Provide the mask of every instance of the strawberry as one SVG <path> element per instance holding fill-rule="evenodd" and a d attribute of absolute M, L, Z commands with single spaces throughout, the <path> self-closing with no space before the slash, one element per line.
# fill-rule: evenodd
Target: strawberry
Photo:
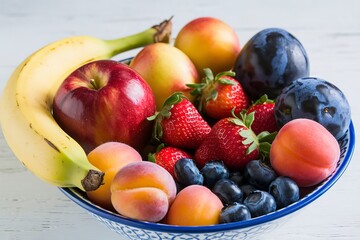
<path fill-rule="evenodd" d="M 194 105 L 182 93 L 176 92 L 169 97 L 165 102 L 160 112 L 158 112 L 153 116 L 147 119 L 155 119 L 154 137 L 159 140 L 168 145 L 184 149 L 196 149 L 211 130 L 211 128 L 208 123 L 204 120 Z"/>
<path fill-rule="evenodd" d="M 175 164 L 179 159 L 184 158 L 192 158 L 192 155 L 180 149 L 173 147 L 163 145 L 165 144 L 160 144 L 157 149 L 155 153 L 150 153 L 148 156 L 148 160 L 155 163 L 159 165 L 165 169 L 174 177 L 174 168 Z"/>
<path fill-rule="evenodd" d="M 218 160 L 223 161 L 226 166 L 231 170 L 236 171 L 241 170 L 250 160 L 258 159 L 261 153 L 268 154 L 271 145 L 270 144 L 274 137 L 268 133 L 263 133 L 258 136 L 251 130 L 251 124 L 254 117 L 254 113 L 247 115 L 241 114 L 241 119 L 235 116 L 219 120 L 213 127 L 211 131 L 200 146 L 195 153 L 195 159 L 199 167 L 202 168 L 206 162 L 213 160 Z"/>
<path fill-rule="evenodd" d="M 204 112 L 208 116 L 218 120 L 223 118 L 232 116 L 232 109 L 235 109 L 235 114 L 239 114 L 242 110 L 247 108 L 251 102 L 245 93 L 240 83 L 234 78 L 235 74 L 233 71 L 222 72 L 214 76 L 211 70 L 207 68 L 208 69 L 204 69 L 205 75 L 206 76 L 202 79 L 202 83 L 196 84 L 188 84 L 188 86 L 194 89 L 190 93 L 198 97 L 198 108 L 200 112 Z"/>
<path fill-rule="evenodd" d="M 251 114 L 249 113 L 254 112 L 254 120 L 251 127 L 255 134 L 258 134 L 264 131 L 267 131 L 271 133 L 279 130 L 277 124 L 276 125 L 274 106 L 275 108 L 275 102 L 272 100 L 268 99 L 267 95 L 264 95 L 261 97 L 255 102 L 250 106 L 246 112 L 246 114 Z"/>

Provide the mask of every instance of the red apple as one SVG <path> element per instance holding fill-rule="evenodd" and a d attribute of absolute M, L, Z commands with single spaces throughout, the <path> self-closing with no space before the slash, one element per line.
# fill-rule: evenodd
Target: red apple
<path fill-rule="evenodd" d="M 216 74 L 225 71 L 231 70 L 240 51 L 240 45 L 238 36 L 234 29 L 226 23 L 218 19 L 210 17 L 201 17 L 193 20 L 186 24 L 179 32 L 175 40 L 174 46 L 178 48 L 188 56 L 195 65 L 200 74 L 203 75 L 203 68 L 209 68 Z"/>
<path fill-rule="evenodd" d="M 150 87 L 140 75 L 132 69 L 126 65 L 112 60 L 98 60 L 82 66 L 69 75 L 64 81 L 58 90 L 54 98 L 53 107 L 53 115 L 59 126 L 80 144 L 87 153 L 103 143 L 111 141 L 118 141 L 129 145 L 138 150 L 144 147 L 151 135 L 152 129 L 152 123 L 145 118 L 154 115 L 156 107 L 154 95 Z"/>

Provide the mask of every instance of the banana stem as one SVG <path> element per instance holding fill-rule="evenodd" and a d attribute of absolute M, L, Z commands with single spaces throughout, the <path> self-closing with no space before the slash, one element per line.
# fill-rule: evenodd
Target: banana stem
<path fill-rule="evenodd" d="M 162 22 L 158 25 L 156 25 L 142 32 L 136 34 L 121 38 L 110 40 L 105 40 L 112 52 L 114 56 L 122 52 L 141 47 L 154 43 L 159 42 L 163 42 L 168 43 L 170 42 L 172 26 L 171 18 Z"/>
<path fill-rule="evenodd" d="M 85 191 L 92 191 L 98 189 L 101 184 L 102 184 L 103 180 L 105 174 L 102 172 L 94 170 L 89 170 L 88 174 L 86 176 L 81 182 L 82 185 Z"/>

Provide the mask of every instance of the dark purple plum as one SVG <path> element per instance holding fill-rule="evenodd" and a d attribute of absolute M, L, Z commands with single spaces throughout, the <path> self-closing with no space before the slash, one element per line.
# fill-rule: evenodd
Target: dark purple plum
<path fill-rule="evenodd" d="M 261 31 L 256 34 L 245 44 L 236 60 L 234 66 L 234 70 L 236 74 L 235 78 L 241 83 L 245 91 L 251 99 L 256 100 L 266 93 L 269 98 L 274 99 L 278 96 L 282 89 L 296 79 L 303 77 L 309 76 L 309 63 L 307 54 L 300 41 L 291 34 L 285 30 L 277 28 L 269 28 Z"/>
<path fill-rule="evenodd" d="M 316 121 L 325 127 L 336 139 L 340 139 L 344 135 L 348 128 L 351 120 L 351 113 L 349 104 L 345 96 L 341 90 L 331 83 L 323 79 L 311 77 L 306 77 L 304 78 L 300 78 L 294 81 L 282 91 L 275 101 L 275 118 L 279 127 L 281 127 L 291 120 L 298 118 L 306 118 Z"/>

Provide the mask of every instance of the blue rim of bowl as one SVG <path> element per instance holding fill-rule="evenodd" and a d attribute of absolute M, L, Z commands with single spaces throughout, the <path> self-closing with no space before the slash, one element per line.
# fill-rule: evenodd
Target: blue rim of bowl
<path fill-rule="evenodd" d="M 345 143 L 348 147 L 346 154 L 335 172 L 322 184 L 312 192 L 308 194 L 298 201 L 287 207 L 266 215 L 244 221 L 230 223 L 205 226 L 178 226 L 141 221 L 130 219 L 106 210 L 91 203 L 84 195 L 81 191 L 75 188 L 59 188 L 67 197 L 83 208 L 100 217 L 117 223 L 126 225 L 131 227 L 161 232 L 186 233 L 186 234 L 193 233 L 198 233 L 221 232 L 242 229 L 262 224 L 279 219 L 296 211 L 304 207 L 318 198 L 327 191 L 330 187 L 334 185 L 344 172 L 349 164 L 351 160 L 355 145 L 355 133 L 353 124 L 351 120 L 347 134 L 349 143 Z"/>

